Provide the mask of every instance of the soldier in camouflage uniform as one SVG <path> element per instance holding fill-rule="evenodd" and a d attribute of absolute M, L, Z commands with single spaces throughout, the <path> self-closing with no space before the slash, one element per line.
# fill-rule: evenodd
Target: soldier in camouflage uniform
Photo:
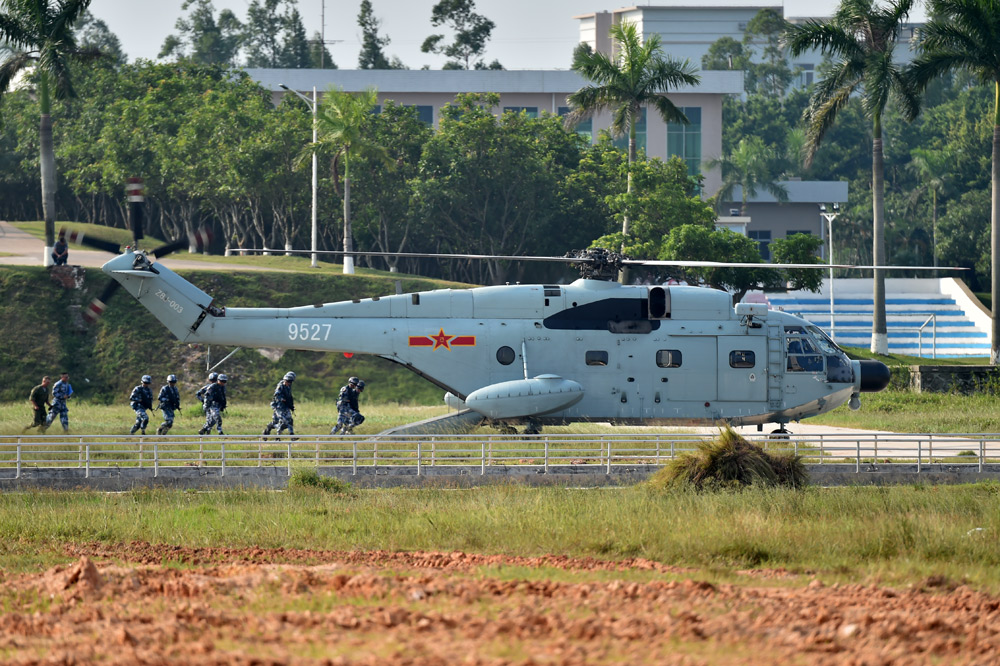
<path fill-rule="evenodd" d="M 41 384 L 33 388 L 29 396 L 29 401 L 32 406 L 33 412 L 33 423 L 25 427 L 23 431 L 38 426 L 43 434 L 47 428 L 46 421 L 46 408 L 50 407 L 49 398 L 49 388 L 50 380 L 49 376 L 43 376 L 41 380 Z"/>
<path fill-rule="evenodd" d="M 162 413 L 164 421 L 157 429 L 157 434 L 162 435 L 166 434 L 173 425 L 175 410 L 180 410 L 180 405 L 179 392 L 176 386 L 177 378 L 175 374 L 170 374 L 167 378 L 168 384 L 161 387 L 158 396 L 159 407 Z"/>
<path fill-rule="evenodd" d="M 224 435 L 222 424 L 222 413 L 227 407 L 226 389 L 228 378 L 226 374 L 219 374 L 215 383 L 208 385 L 204 398 L 204 404 L 206 412 L 206 421 L 204 426 L 200 429 L 198 434 L 206 434 L 210 432 L 213 425 L 216 426 L 219 435 Z"/>
<path fill-rule="evenodd" d="M 330 434 L 352 434 L 354 427 L 363 423 L 364 418 L 359 411 L 359 397 L 365 386 L 365 382 L 356 377 L 351 377 L 347 385 L 341 388 L 337 404 L 339 415 L 337 423 Z"/>
<path fill-rule="evenodd" d="M 62 372 L 60 381 L 55 383 L 52 389 L 52 400 L 46 420 L 46 428 L 52 425 L 57 415 L 59 418 L 65 432 L 68 433 L 69 429 L 68 409 L 66 403 L 73 393 L 73 389 L 69 382 L 69 373 Z"/>
<path fill-rule="evenodd" d="M 205 396 L 210 387 L 216 383 L 218 375 L 215 371 L 208 374 L 208 383 L 202 387 L 196 392 L 196 396 L 202 404 L 203 413 L 207 415 L 207 407 L 205 403 Z"/>
<path fill-rule="evenodd" d="M 130 434 L 134 434 L 139 429 L 144 436 L 149 420 L 147 410 L 152 409 L 153 399 L 152 391 L 150 386 L 151 382 L 151 376 L 147 375 L 143 375 L 141 379 L 141 385 L 137 385 L 132 391 L 129 399 L 131 408 L 135 411 L 136 417 L 135 422 L 130 431 Z"/>
<path fill-rule="evenodd" d="M 294 435 L 293 421 L 294 401 L 291 386 L 296 377 L 295 373 L 290 371 L 284 375 L 283 379 L 276 386 L 271 403 L 273 414 L 272 421 L 265 426 L 262 434 L 266 436 L 270 434 L 273 428 L 277 427 L 277 434 L 280 436 L 284 430 L 288 430 L 289 435 Z"/>

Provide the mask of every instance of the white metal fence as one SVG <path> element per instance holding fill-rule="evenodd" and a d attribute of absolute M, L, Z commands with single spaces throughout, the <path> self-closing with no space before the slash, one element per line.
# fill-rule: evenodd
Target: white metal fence
<path fill-rule="evenodd" d="M 712 435 L 671 433 L 667 434 L 580 435 L 543 434 L 539 435 L 303 436 L 296 439 L 238 435 L 216 436 L 0 436 L 0 478 L 20 477 L 24 469 L 83 468 L 88 476 L 94 468 L 149 468 L 155 476 L 162 467 L 216 467 L 224 475 L 227 467 L 284 467 L 290 476 L 295 469 L 321 466 L 350 467 L 355 475 L 359 467 L 402 466 L 414 468 L 418 476 L 428 467 L 477 466 L 484 475 L 490 466 L 537 466 L 547 472 L 554 466 L 592 466 L 595 472 L 610 472 L 614 465 L 662 464 L 677 456 L 692 451 Z M 918 470 L 929 464 L 978 465 L 1000 462 L 1000 434 L 952 433 L 900 434 L 868 433 L 856 435 L 835 434 L 793 435 L 786 438 L 764 435 L 745 435 L 746 439 L 774 453 L 791 453 L 802 457 L 806 464 L 853 463 L 859 472 L 863 466 L 891 463 L 914 463 Z"/>

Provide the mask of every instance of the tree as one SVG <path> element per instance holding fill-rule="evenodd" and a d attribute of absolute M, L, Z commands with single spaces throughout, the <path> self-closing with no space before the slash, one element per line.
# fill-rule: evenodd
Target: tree
<path fill-rule="evenodd" d="M 702 56 L 701 65 L 703 70 L 745 70 L 748 64 L 744 49 L 743 44 L 729 36 L 724 36 L 712 43 L 706 53 Z"/>
<path fill-rule="evenodd" d="M 189 58 L 195 62 L 203 64 L 223 64 L 235 67 L 237 54 L 242 44 L 244 31 L 242 24 L 233 12 L 228 9 L 221 10 L 217 19 L 212 0 L 183 0 L 182 9 L 190 12 L 189 18 L 179 18 L 174 26 L 180 35 L 170 34 L 165 40 L 158 55 L 159 58 Z"/>
<path fill-rule="evenodd" d="M 911 74 L 917 85 L 924 87 L 935 77 L 956 70 L 970 73 L 982 84 L 992 85 L 994 93 L 991 184 L 991 288 L 993 308 L 992 327 L 991 366 L 1000 364 L 1000 273 L 1000 4 L 995 0 L 930 0 L 931 19 L 921 32 L 921 55 L 913 62 Z"/>
<path fill-rule="evenodd" d="M 728 229 L 713 230 L 702 225 L 682 225 L 671 230 L 658 259 L 678 261 L 724 261 L 736 263 L 762 264 L 760 268 L 684 268 L 679 272 L 688 279 L 703 282 L 714 288 L 732 292 L 734 304 L 740 302 L 750 289 L 774 290 L 799 289 L 818 291 L 822 281 L 822 271 L 808 269 L 777 269 L 775 263 L 821 263 L 815 253 L 823 242 L 817 237 L 799 233 L 787 239 L 778 239 L 771 244 L 775 264 L 764 264 L 760 256 L 757 242 Z"/>
<path fill-rule="evenodd" d="M 913 84 L 893 60 L 893 53 L 902 25 L 909 13 L 913 0 L 890 0 L 886 6 L 875 5 L 874 0 L 843 0 L 829 23 L 811 20 L 802 25 L 789 27 L 788 44 L 793 54 L 797 55 L 812 49 L 818 49 L 832 57 L 831 68 L 816 85 L 806 112 L 808 147 L 807 158 L 810 162 L 828 129 L 834 124 L 839 111 L 847 105 L 853 93 L 860 92 L 862 106 L 872 125 L 873 253 L 876 266 L 885 265 L 885 249 L 884 162 L 882 121 L 889 99 L 893 99 L 908 120 L 915 118 L 919 109 L 919 101 Z M 885 271 L 874 269 L 874 313 L 871 352 L 884 355 L 888 353 L 885 307 Z"/>
<path fill-rule="evenodd" d="M 756 196 L 761 187 L 782 202 L 788 201 L 787 189 L 776 180 L 781 170 L 779 164 L 780 158 L 757 136 L 750 136 L 740 140 L 736 148 L 730 154 L 707 162 L 710 168 L 720 168 L 723 182 L 716 196 L 716 208 L 721 207 L 723 201 L 731 201 L 737 185 L 741 190 L 741 215 L 746 215 L 747 198 Z"/>
<path fill-rule="evenodd" d="M 432 10 L 431 22 L 433 26 L 447 25 L 456 32 L 454 40 L 451 44 L 441 44 L 446 37 L 441 34 L 435 34 L 426 38 L 421 47 L 421 52 L 442 54 L 451 59 L 444 69 L 479 69 L 480 60 L 486 45 L 495 26 L 494 22 L 475 12 L 475 0 L 439 0 Z M 496 67 L 488 66 L 492 69 L 501 67 Z"/>
<path fill-rule="evenodd" d="M 0 63 L 0 96 L 6 93 L 17 75 L 33 66 L 37 82 L 40 113 L 39 131 L 41 191 L 46 240 L 43 261 L 49 266 L 51 249 L 55 240 L 56 165 L 51 115 L 52 95 L 66 97 L 75 95 L 69 64 L 72 58 L 97 55 L 78 49 L 72 27 L 90 4 L 90 0 L 63 0 L 53 3 L 43 0 L 3 0 L 1 7 L 7 11 L 0 15 L 0 40 L 11 47 L 3 53 L 3 59 Z"/>
<path fill-rule="evenodd" d="M 788 64 L 784 48 L 781 44 L 781 37 L 789 25 L 785 19 L 774 9 L 766 8 L 761 10 L 748 22 L 744 37 L 743 47 L 747 57 L 747 77 L 746 88 L 747 92 L 756 92 L 777 97 L 783 96 L 793 78 L 793 74 Z M 763 43 L 761 62 L 753 62 L 750 56 L 759 41 Z"/>
<path fill-rule="evenodd" d="M 358 23 L 362 33 L 362 46 L 359 56 L 359 69 L 404 69 L 397 57 L 390 61 L 383 51 L 383 47 L 390 43 L 390 37 L 378 35 L 381 24 L 381 20 L 375 17 L 370 0 L 362 0 L 358 17 Z"/>
<path fill-rule="evenodd" d="M 316 69 L 338 69 L 338 68 L 327 48 L 319 31 L 315 31 L 312 37 L 309 41 L 309 67 Z"/>
<path fill-rule="evenodd" d="M 120 40 L 109 28 L 103 20 L 96 18 L 89 10 L 82 13 L 76 25 L 77 44 L 82 51 L 98 51 L 116 65 L 124 65 L 127 61 L 127 57 L 122 49 Z"/>
<path fill-rule="evenodd" d="M 300 15 L 296 7 L 296 0 L 253 0 L 249 7 L 242 39 L 247 51 L 246 67 L 306 69 L 310 66 L 308 41 Z"/>
<path fill-rule="evenodd" d="M 937 238 L 938 197 L 943 193 L 950 179 L 949 168 L 955 157 L 948 150 L 936 150 L 924 148 L 916 148 L 911 151 L 912 159 L 909 166 L 917 175 L 923 185 L 913 191 L 914 198 L 926 193 L 931 193 L 932 231 L 932 258 L 934 267 L 938 266 Z"/>
<path fill-rule="evenodd" d="M 613 58 L 598 52 L 587 54 L 579 51 L 572 68 L 594 84 L 584 87 L 569 96 L 571 112 L 566 119 L 567 127 L 572 127 L 599 110 L 612 110 L 612 130 L 618 135 L 629 133 L 627 193 L 631 193 L 633 186 L 631 168 L 636 160 L 636 125 L 642 107 L 653 106 L 666 122 L 688 123 L 687 117 L 664 95 L 671 89 L 683 85 L 693 85 L 701 81 L 687 61 L 681 62 L 663 56 L 659 37 L 651 34 L 643 44 L 635 23 L 625 22 L 611 26 L 610 36 L 618 45 L 618 55 Z M 623 219 L 622 234 L 626 239 L 629 234 L 629 217 Z M 622 281 L 628 277 L 623 272 Z"/>
<path fill-rule="evenodd" d="M 350 167 L 351 158 L 362 154 L 373 155 L 388 162 L 385 148 L 371 141 L 363 130 L 367 119 L 377 103 L 377 91 L 372 87 L 361 93 L 349 93 L 335 87 L 329 87 L 325 93 L 317 116 L 318 130 L 318 145 L 314 148 L 332 157 L 335 183 L 342 163 L 343 181 L 343 212 L 344 220 L 343 246 L 345 254 L 343 268 L 345 274 L 354 274 L 354 258 L 350 254 L 354 249 L 351 219 L 351 188 Z"/>

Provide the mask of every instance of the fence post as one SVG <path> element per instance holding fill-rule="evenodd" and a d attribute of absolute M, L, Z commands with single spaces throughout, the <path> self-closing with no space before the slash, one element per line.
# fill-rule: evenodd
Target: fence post
<path fill-rule="evenodd" d="M 421 458 L 421 442 L 417 440 L 417 448 L 416 452 L 417 462 L 417 475 L 418 477 L 422 475 Z"/>
<path fill-rule="evenodd" d="M 16 447 L 16 477 L 14 478 L 21 479 L 22 452 L 22 446 L 19 438 Z"/>
<path fill-rule="evenodd" d="M 861 459 L 860 448 L 860 439 L 856 441 L 856 473 L 860 473 L 860 463 Z"/>
<path fill-rule="evenodd" d="M 220 445 L 221 472 L 220 476 L 225 476 L 226 458 L 225 441 L 223 440 Z"/>
<path fill-rule="evenodd" d="M 979 472 L 982 473 L 985 454 L 985 439 L 981 439 L 980 444 L 979 467 Z"/>
<path fill-rule="evenodd" d="M 655 459 L 657 464 L 661 463 L 660 462 L 661 450 L 661 436 L 657 434 L 656 439 L 656 455 Z"/>
<path fill-rule="evenodd" d="M 85 446 L 85 453 L 86 457 L 85 461 L 86 467 L 85 477 L 88 478 L 90 477 L 90 446 L 88 442 Z"/>
<path fill-rule="evenodd" d="M 918 444 L 917 467 L 917 474 L 921 473 L 922 467 L 922 439 L 918 439 Z"/>
<path fill-rule="evenodd" d="M 485 442 L 481 442 L 481 475 L 485 475 L 486 461 L 486 446 Z"/>
<path fill-rule="evenodd" d="M 289 478 L 291 475 L 291 463 L 292 457 L 291 440 L 286 445 L 286 474 Z"/>
<path fill-rule="evenodd" d="M 612 447 L 612 440 L 609 439 L 607 442 L 607 452 L 606 472 L 609 476 L 611 471 Z"/>
<path fill-rule="evenodd" d="M 544 440 L 544 470 L 547 475 L 549 473 L 550 443 L 549 436 L 547 434 Z"/>
<path fill-rule="evenodd" d="M 158 470 L 159 464 L 158 466 L 159 461 L 158 456 L 158 443 L 154 443 L 154 478 L 158 477 Z"/>
<path fill-rule="evenodd" d="M 356 476 L 357 474 L 357 442 L 356 440 L 352 442 L 352 474 Z"/>
<path fill-rule="evenodd" d="M 431 467 L 435 466 L 436 462 L 435 463 L 436 445 L 436 437 L 431 437 Z"/>
<path fill-rule="evenodd" d="M 821 432 L 819 436 L 820 451 L 819 464 L 823 464 L 824 452 L 824 436 Z"/>

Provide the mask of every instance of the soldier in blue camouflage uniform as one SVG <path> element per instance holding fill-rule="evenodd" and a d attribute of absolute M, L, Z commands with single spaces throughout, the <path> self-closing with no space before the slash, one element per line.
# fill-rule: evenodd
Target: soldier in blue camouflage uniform
<path fill-rule="evenodd" d="M 363 423 L 364 418 L 359 411 L 359 397 L 365 386 L 365 382 L 356 377 L 351 377 L 347 385 L 341 388 L 337 404 L 339 415 L 337 423 L 330 434 L 352 434 L 354 427 Z"/>
<path fill-rule="evenodd" d="M 206 434 L 210 432 L 213 425 L 216 426 L 219 435 L 224 435 L 223 428 L 222 413 L 227 407 L 226 389 L 228 378 L 226 374 L 219 374 L 215 383 L 208 385 L 204 398 L 204 403 L 206 414 L 206 424 L 200 429 L 198 434 Z"/>
<path fill-rule="evenodd" d="M 262 434 L 266 436 L 270 434 L 273 428 L 277 427 L 277 434 L 280 436 L 284 430 L 288 430 L 289 435 L 294 436 L 293 420 L 294 402 L 291 386 L 296 377 L 295 373 L 290 371 L 284 375 L 283 379 L 276 386 L 271 403 L 273 414 L 272 421 L 265 426 Z"/>
<path fill-rule="evenodd" d="M 51 426 L 54 422 L 57 414 L 65 432 L 69 432 L 69 427 L 68 410 L 66 402 L 73 394 L 73 389 L 69 382 L 69 373 L 61 373 L 61 379 L 52 387 L 52 398 L 51 403 L 47 417 L 45 427 Z"/>
<path fill-rule="evenodd" d="M 151 376 L 147 375 L 143 375 L 141 379 L 141 385 L 137 385 L 132 391 L 129 400 L 131 408 L 135 411 L 136 417 L 135 422 L 130 431 L 130 434 L 134 434 L 139 429 L 144 436 L 149 420 L 147 410 L 152 409 L 153 399 L 152 391 L 150 387 L 151 381 Z"/>
<path fill-rule="evenodd" d="M 196 396 L 202 404 L 203 413 L 207 416 L 207 407 L 205 403 L 205 396 L 211 386 L 216 383 L 218 375 L 215 371 L 208 374 L 208 383 L 202 387 L 196 392 Z"/>
<path fill-rule="evenodd" d="M 179 392 L 176 386 L 177 378 L 175 374 L 170 374 L 167 378 L 168 384 L 162 386 L 159 392 L 158 397 L 159 407 L 162 413 L 164 421 L 157 429 L 157 434 L 162 435 L 166 434 L 173 425 L 174 417 L 174 411 L 180 409 L 180 405 Z"/>

